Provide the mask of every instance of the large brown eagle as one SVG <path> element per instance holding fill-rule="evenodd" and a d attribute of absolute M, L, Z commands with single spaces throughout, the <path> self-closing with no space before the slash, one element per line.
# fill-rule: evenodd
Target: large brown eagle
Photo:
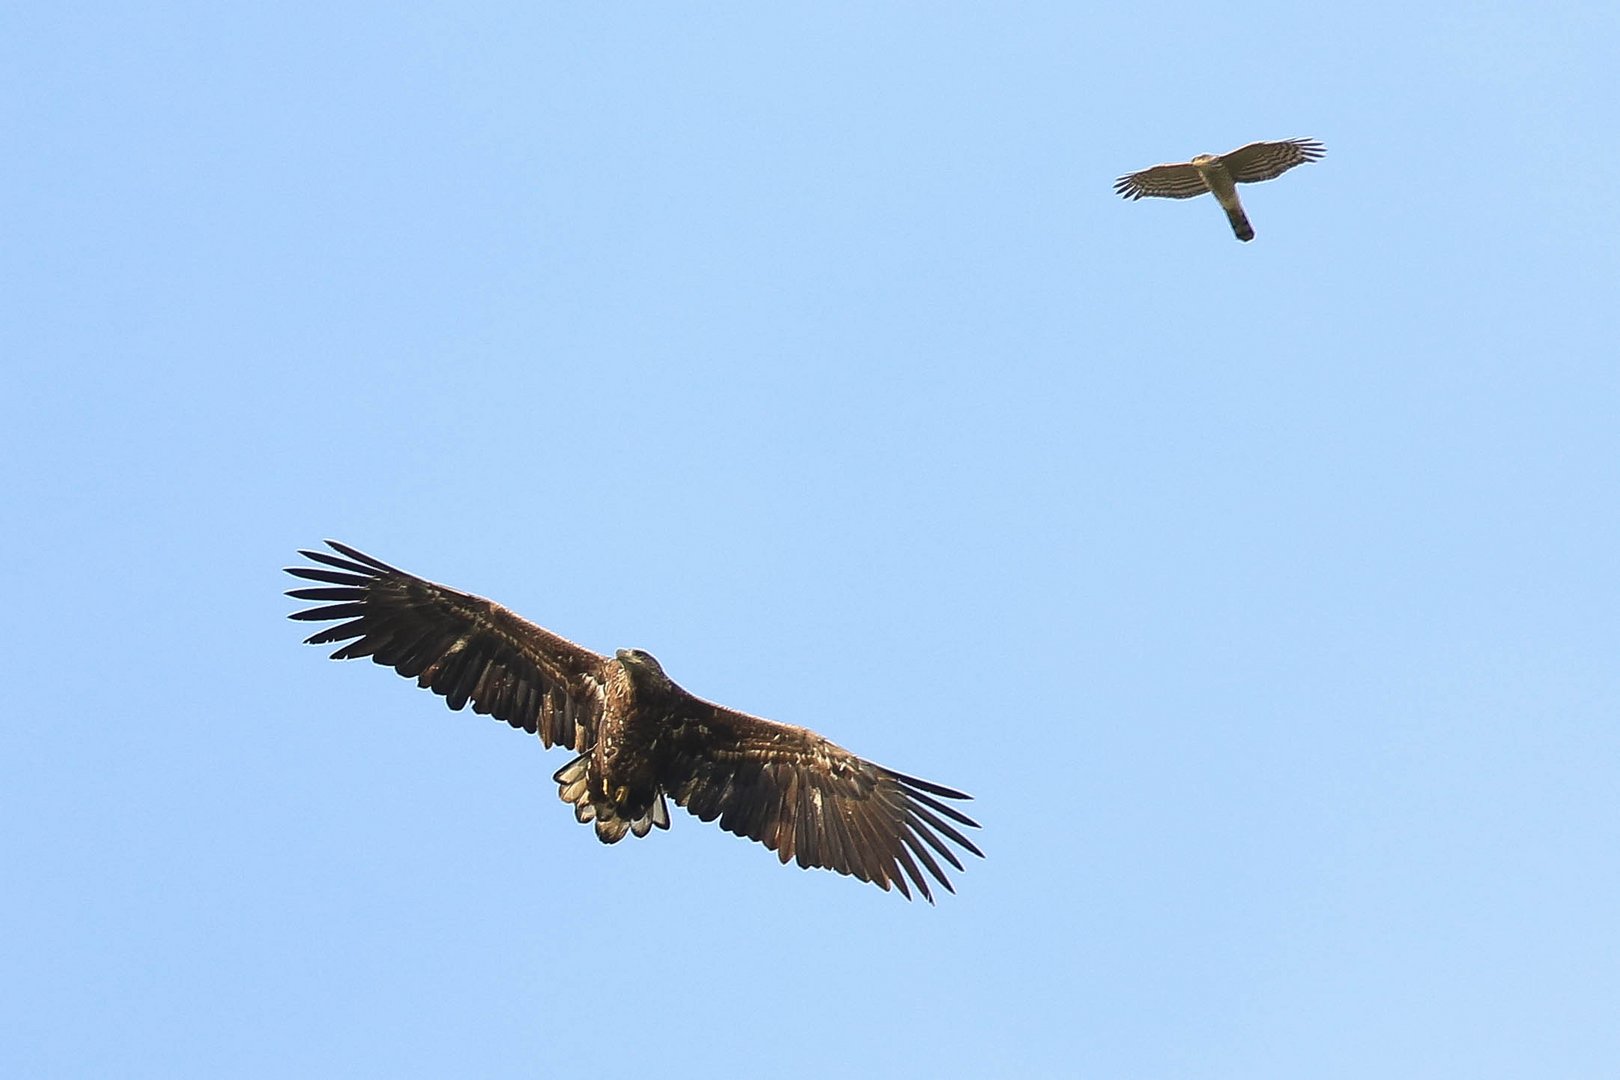
<path fill-rule="evenodd" d="M 932 903 L 928 876 L 954 892 L 935 854 L 960 871 L 964 866 L 945 840 L 983 857 L 955 825 L 977 828 L 976 822 L 940 800 L 971 797 L 864 760 L 807 729 L 765 720 L 700 700 L 672 682 L 651 654 L 620 649 L 612 659 L 582 648 L 485 599 L 416 577 L 340 543 L 326 541 L 338 554 L 304 550 L 299 553 L 322 566 L 286 567 L 286 573 L 324 585 L 287 591 L 290 597 L 322 603 L 289 616 L 297 620 L 338 622 L 306 639 L 308 644 L 343 642 L 331 659 L 371 658 L 443 696 L 452 711 L 467 705 L 579 754 L 554 774 L 562 798 L 605 844 L 670 826 L 666 795 L 695 815 L 776 851 L 782 863 L 827 868 L 911 896 L 911 886 Z"/>

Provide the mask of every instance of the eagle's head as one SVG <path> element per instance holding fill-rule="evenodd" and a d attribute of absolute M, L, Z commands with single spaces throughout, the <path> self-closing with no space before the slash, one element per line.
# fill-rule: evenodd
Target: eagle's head
<path fill-rule="evenodd" d="M 630 675 L 634 684 L 641 689 L 671 690 L 675 686 L 665 673 L 657 660 L 649 653 L 640 649 L 619 649 L 616 653 L 616 658 Z"/>

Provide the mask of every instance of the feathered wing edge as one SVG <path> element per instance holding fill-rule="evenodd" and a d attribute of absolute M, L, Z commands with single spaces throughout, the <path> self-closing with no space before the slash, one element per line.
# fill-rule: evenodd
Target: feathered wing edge
<path fill-rule="evenodd" d="M 289 615 L 294 620 L 336 622 L 305 639 L 311 645 L 342 643 L 331 655 L 332 659 L 370 658 L 442 696 L 453 711 L 471 703 L 474 710 L 540 736 L 546 746 L 559 744 L 581 751 L 593 742 L 601 705 L 599 670 L 604 658 L 533 624 L 489 600 L 419 578 L 336 541 L 325 541 L 337 554 L 302 549 L 299 554 L 321 565 L 284 568 L 292 576 L 321 583 L 320 587 L 287 590 L 291 598 L 321 603 Z"/>
<path fill-rule="evenodd" d="M 1198 169 L 1189 162 L 1157 165 L 1119 178 L 1113 183 L 1115 193 L 1128 200 L 1138 200 L 1145 197 L 1161 197 L 1179 199 L 1191 198 L 1206 193 L 1209 189 Z"/>
<path fill-rule="evenodd" d="M 1249 144 L 1222 156 L 1221 160 L 1235 181 L 1241 183 L 1255 183 L 1272 179 L 1299 165 L 1320 160 L 1326 153 L 1325 146 L 1317 140 L 1300 138 L 1274 142 L 1258 142 Z"/>
<path fill-rule="evenodd" d="M 671 722 L 661 754 L 666 788 L 678 805 L 736 835 L 757 841 L 776 852 L 781 862 L 796 861 L 802 868 L 822 867 L 872 883 L 886 891 L 892 886 L 909 899 L 913 888 L 930 903 L 934 901 L 929 879 L 955 892 L 940 859 L 959 872 L 965 867 L 948 842 L 978 857 L 984 854 L 958 827 L 979 828 L 978 823 L 943 800 L 969 800 L 970 795 L 868 762 L 806 729 L 780 724 L 693 699 L 696 715 Z"/>

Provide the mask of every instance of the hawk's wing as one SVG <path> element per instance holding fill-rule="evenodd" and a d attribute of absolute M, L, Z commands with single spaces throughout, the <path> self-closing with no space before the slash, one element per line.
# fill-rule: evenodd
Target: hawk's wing
<path fill-rule="evenodd" d="M 1206 193 L 1209 189 L 1197 168 L 1188 163 L 1158 165 L 1120 178 L 1114 184 L 1115 192 L 1125 198 L 1134 200 L 1149 196 L 1181 199 L 1194 197 Z"/>
<path fill-rule="evenodd" d="M 1271 179 L 1298 165 L 1320 159 L 1325 153 L 1325 148 L 1320 142 L 1309 139 L 1294 139 L 1278 142 L 1254 142 L 1224 156 L 1220 159 L 1236 182 L 1257 182 Z"/>
<path fill-rule="evenodd" d="M 935 854 L 960 871 L 963 864 L 945 841 L 982 857 L 980 850 L 955 826 L 978 827 L 976 822 L 940 800 L 971 798 L 963 793 L 895 772 L 858 757 L 809 730 L 753 717 L 689 697 L 684 715 L 670 718 L 660 733 L 656 749 L 661 782 L 676 802 L 704 821 L 716 820 L 728 832 L 764 843 L 785 863 L 796 858 L 800 867 L 823 867 L 876 884 L 887 891 L 892 884 L 909 899 L 908 881 L 932 903 L 927 874 L 949 891 L 954 891 Z"/>
<path fill-rule="evenodd" d="M 340 555 L 304 550 L 300 554 L 324 566 L 285 568 L 290 575 L 326 584 L 322 587 L 288 590 L 289 597 L 325 603 L 290 614 L 294 620 L 342 621 L 307 638 L 306 644 L 345 643 L 332 654 L 332 660 L 369 657 L 445 697 L 450 709 L 459 710 L 471 701 L 473 709 L 540 736 L 545 746 L 560 744 L 580 751 L 593 743 L 602 705 L 600 666 L 604 658 L 525 620 L 492 601 L 418 578 L 340 543 L 326 541 Z"/>

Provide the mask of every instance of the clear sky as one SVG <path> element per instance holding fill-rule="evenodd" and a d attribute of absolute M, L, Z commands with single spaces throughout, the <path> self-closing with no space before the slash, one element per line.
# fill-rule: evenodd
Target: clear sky
<path fill-rule="evenodd" d="M 1595 1077 L 1620 1062 L 1620 199 L 1620 13 L 1613 4 L 706 5 L 23 3 L 0 15 L 0 343 L 9 408 L 0 431 L 8 700 L 0 765 L 0 1073 L 10 1076 L 583 1076 Z M 700 696 L 819 731 L 873 760 L 974 793 L 984 851 L 936 908 L 796 867 L 678 811 L 671 831 L 605 848 L 571 818 L 549 778 L 566 756 L 366 663 L 334 664 L 301 644 L 281 568 L 327 535 L 504 604 L 590 648 L 644 647 Z M 1238 244 L 1213 200 L 1122 202 L 1113 178 L 1148 165 L 1290 136 L 1322 139 L 1327 158 L 1243 191 L 1258 239 Z"/>

